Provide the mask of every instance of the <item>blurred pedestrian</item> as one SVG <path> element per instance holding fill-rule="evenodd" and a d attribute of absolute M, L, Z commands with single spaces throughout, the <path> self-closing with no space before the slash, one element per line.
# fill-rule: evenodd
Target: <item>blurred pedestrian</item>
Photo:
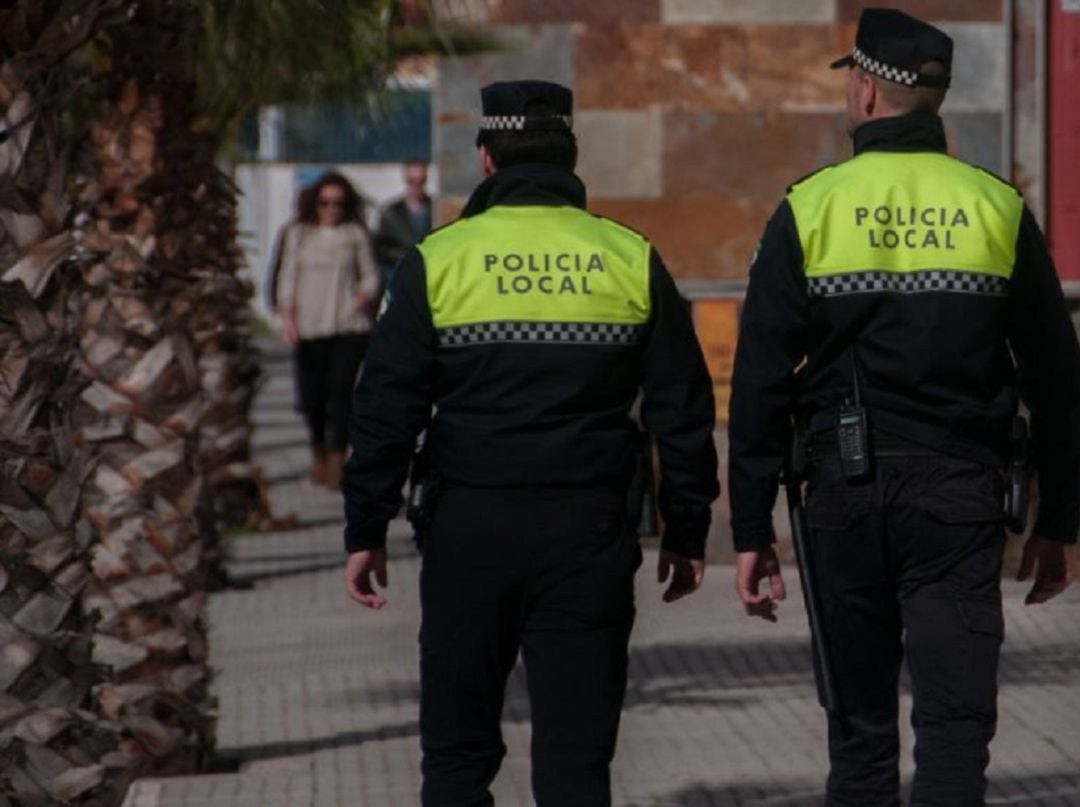
<path fill-rule="evenodd" d="M 353 599 L 375 609 L 386 603 L 373 584 L 386 585 L 386 523 L 399 512 L 400 492 L 418 434 L 425 426 L 428 460 L 417 520 L 425 531 L 420 598 L 422 801 L 425 807 L 492 804 L 489 788 L 505 754 L 499 723 L 507 681 L 520 651 L 527 671 L 533 734 L 533 791 L 538 807 L 610 806 L 609 772 L 626 684 L 628 639 L 634 619 L 634 574 L 642 559 L 636 529 L 652 455 L 630 414 L 640 391 L 642 421 L 658 444 L 661 475 L 659 504 L 665 523 L 658 568 L 665 603 L 695 592 L 702 580 L 711 501 L 717 496 L 713 387 L 686 307 L 657 252 L 643 235 L 585 210 L 586 188 L 573 172 L 577 156 L 570 89 L 545 81 L 500 82 L 483 88 L 478 151 L 484 174 L 458 221 L 433 233 L 401 260 L 354 399 L 352 455 L 346 469 L 346 584 Z"/>
<path fill-rule="evenodd" d="M 284 339 L 295 347 L 300 404 L 309 429 L 312 452 L 311 480 L 331 488 L 339 488 L 347 443 L 348 416 L 353 385 L 366 348 L 379 281 L 359 194 L 342 175 L 333 172 L 322 175 L 304 198 L 299 223 L 287 230 L 277 287 Z"/>
<path fill-rule="evenodd" d="M 403 196 L 391 202 L 383 209 L 375 236 L 375 250 L 384 288 L 388 288 L 394 267 L 408 249 L 420 241 L 432 228 L 432 201 L 426 190 L 428 171 L 426 163 L 413 159 L 404 165 L 403 172 L 405 191 Z"/>
<path fill-rule="evenodd" d="M 775 551 L 771 513 L 794 424 L 805 445 L 806 469 L 805 532 L 822 606 L 816 623 L 830 667 L 818 667 L 824 702 L 830 706 L 827 805 L 899 805 L 898 683 L 903 656 L 911 673 L 916 768 L 911 805 L 983 805 L 989 744 L 996 727 L 997 670 L 1004 629 L 1000 585 L 1006 501 L 1016 522 L 1025 515 L 1023 423 L 1016 420 L 1018 396 L 1030 409 L 1040 496 L 1035 532 L 1025 545 L 1021 576 L 1035 575 L 1028 603 L 1043 603 L 1071 583 L 1080 510 L 1080 348 L 1044 238 L 1018 191 L 1001 179 L 949 156 L 940 109 L 950 82 L 954 41 L 941 30 L 894 9 L 865 9 L 860 19 L 854 50 L 832 66 L 847 68 L 847 114 L 856 156 L 795 183 L 767 226 L 750 275 L 735 363 L 730 420 L 730 493 L 739 593 L 748 613 L 771 620 L 784 589 Z M 1015 481 L 1007 500 L 1002 480 L 1006 465 Z M 802 477 L 787 481 L 796 505 Z"/>
<path fill-rule="evenodd" d="M 278 229 L 272 249 L 269 263 L 267 269 L 266 291 L 268 304 L 271 310 L 280 315 L 278 299 L 280 271 L 285 250 L 285 243 L 288 232 L 295 227 L 300 225 L 304 210 L 312 208 L 313 204 L 310 198 L 315 189 L 312 185 L 304 188 L 298 193 L 293 217 Z"/>

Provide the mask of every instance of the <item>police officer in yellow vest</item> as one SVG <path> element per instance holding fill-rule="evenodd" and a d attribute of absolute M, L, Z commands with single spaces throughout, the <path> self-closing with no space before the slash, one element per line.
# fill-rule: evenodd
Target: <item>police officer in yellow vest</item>
<path fill-rule="evenodd" d="M 345 469 L 347 584 L 354 599 L 376 609 L 386 602 L 372 583 L 386 584 L 385 532 L 400 506 L 400 491 L 421 429 L 440 492 L 424 545 L 421 581 L 421 692 L 422 798 L 424 805 L 491 805 L 489 787 L 505 752 L 499 726 L 507 678 L 520 651 L 527 673 L 532 718 L 533 791 L 540 807 L 610 804 L 608 774 L 626 682 L 628 640 L 634 616 L 633 575 L 642 560 L 626 491 L 641 441 L 630 411 L 641 392 L 641 420 L 657 442 L 661 474 L 659 505 L 666 527 L 658 565 L 666 602 L 690 593 L 701 583 L 711 502 L 717 494 L 712 387 L 687 309 L 655 250 L 641 234 L 585 211 L 586 189 L 573 172 L 578 148 L 571 128 L 572 94 L 566 87 L 539 81 L 494 83 L 482 90 L 483 117 L 477 142 L 485 176 L 458 221 L 431 234 L 399 264 L 355 394 L 351 457 Z"/>
<path fill-rule="evenodd" d="M 808 432 L 805 509 L 810 551 L 823 601 L 823 632 L 834 669 L 839 710 L 829 718 L 828 805 L 898 805 L 898 675 L 904 654 L 911 673 L 916 741 L 912 805 L 982 805 L 989 743 L 995 731 L 997 666 L 1004 627 L 999 580 L 1004 535 L 1002 469 L 1019 394 L 1030 410 L 1040 494 L 1034 536 L 1026 544 L 1021 575 L 1036 575 L 1028 603 L 1043 603 L 1070 583 L 1080 514 L 1080 352 L 1044 239 L 1016 189 L 995 177 L 948 156 L 939 109 L 950 81 L 953 42 L 945 33 L 897 10 L 865 9 L 853 52 L 832 66 L 849 68 L 847 106 L 856 156 L 795 183 L 767 226 L 750 275 L 735 366 L 730 426 L 730 487 L 739 594 L 749 613 L 772 620 L 783 591 L 770 516 L 794 422 Z"/>

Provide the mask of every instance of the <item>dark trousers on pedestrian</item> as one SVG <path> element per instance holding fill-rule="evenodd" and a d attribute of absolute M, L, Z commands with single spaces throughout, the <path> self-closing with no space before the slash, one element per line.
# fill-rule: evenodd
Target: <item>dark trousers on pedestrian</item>
<path fill-rule="evenodd" d="M 999 580 L 1004 536 L 1002 521 L 1002 484 L 998 470 L 964 460 L 937 456 L 879 457 L 872 477 L 861 483 L 847 483 L 834 456 L 810 463 L 806 507 L 813 554 L 824 602 L 824 620 L 847 732 L 835 718 L 829 724 L 830 769 L 826 804 L 883 807 L 899 804 L 898 682 L 902 658 L 906 655 L 912 686 L 916 768 L 911 805 L 942 807 L 983 805 L 990 743 L 995 731 L 998 658 L 1004 632 Z"/>
<path fill-rule="evenodd" d="M 642 560 L 638 541 L 628 530 L 624 494 L 615 490 L 559 488 L 505 489 L 450 486 L 442 492 L 424 549 L 421 579 L 421 687 L 422 801 L 425 807 L 471 807 L 494 804 L 489 789 L 505 753 L 500 727 L 506 684 L 520 651 L 525 666 L 532 723 L 532 788 L 538 807 L 597 807 L 610 804 L 609 764 L 612 760 L 626 683 L 628 641 L 634 617 L 633 575 Z"/>
<path fill-rule="evenodd" d="M 300 406 L 308 425 L 311 445 L 315 447 L 328 446 L 331 451 L 344 451 L 348 443 L 348 420 L 352 392 L 368 340 L 367 334 L 351 333 L 300 340 L 296 348 L 295 357 Z"/>

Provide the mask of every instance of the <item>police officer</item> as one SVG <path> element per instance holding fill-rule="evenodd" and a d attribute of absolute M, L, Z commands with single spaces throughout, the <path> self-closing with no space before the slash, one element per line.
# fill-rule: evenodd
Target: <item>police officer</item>
<path fill-rule="evenodd" d="M 1004 536 L 1002 474 L 1018 393 L 1030 409 L 1040 493 L 1037 523 L 1024 551 L 1021 575 L 1036 574 L 1028 603 L 1045 602 L 1071 581 L 1080 496 L 1080 352 L 1044 239 L 1016 189 L 996 177 L 948 156 L 939 109 L 949 84 L 953 42 L 942 31 L 898 11 L 868 8 L 861 16 L 854 50 L 832 66 L 849 68 L 846 103 L 856 156 L 795 183 L 768 224 L 750 275 L 734 372 L 730 427 L 730 484 L 739 594 L 749 613 L 771 619 L 783 592 L 770 516 L 794 418 L 809 431 L 806 514 L 840 709 L 829 719 L 828 805 L 890 805 L 898 803 L 897 684 L 902 655 L 906 655 L 913 687 L 916 769 L 912 805 L 983 804 L 988 747 L 995 730 L 997 668 L 1003 625 L 999 578 Z"/>
<path fill-rule="evenodd" d="M 425 448 L 441 489 L 424 545 L 421 579 L 421 693 L 422 799 L 425 805 L 491 805 L 490 786 L 505 752 L 499 726 L 507 678 L 521 650 L 527 673 L 532 719 L 533 792 L 539 806 L 609 805 L 609 769 L 626 682 L 628 640 L 634 616 L 633 575 L 642 560 L 626 494 L 640 439 L 630 411 L 641 391 L 641 419 L 657 442 L 662 476 L 658 500 L 665 523 L 658 577 L 672 580 L 663 597 L 670 602 L 698 588 L 704 572 L 704 544 L 717 486 L 712 386 L 687 311 L 655 249 L 639 233 L 585 211 L 586 189 L 573 172 L 577 155 L 570 89 L 542 81 L 492 83 L 482 90 L 483 113 L 477 144 L 486 178 L 471 195 L 460 220 L 429 235 L 400 262 L 355 395 L 351 456 L 345 477 L 348 592 L 360 603 L 379 609 L 386 600 L 373 584 L 386 585 L 385 528 L 399 510 L 401 489 L 419 431 L 426 428 Z"/>

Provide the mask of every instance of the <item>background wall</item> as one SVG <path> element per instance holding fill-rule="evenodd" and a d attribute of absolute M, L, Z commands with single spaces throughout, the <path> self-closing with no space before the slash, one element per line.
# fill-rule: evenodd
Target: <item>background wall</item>
<path fill-rule="evenodd" d="M 575 89 L 575 124 L 581 147 L 580 174 L 590 188 L 590 209 L 619 219 L 649 234 L 685 290 L 707 294 L 726 285 L 715 281 L 742 280 L 763 225 L 791 182 L 821 166 L 851 155 L 843 118 L 844 72 L 827 70 L 829 62 L 851 49 L 862 2 L 842 0 L 442 0 L 442 16 L 486 25 L 506 43 L 505 51 L 484 56 L 440 60 L 433 90 L 433 160 L 440 166 L 442 181 L 441 220 L 453 218 L 480 177 L 473 147 L 478 118 L 478 89 L 491 80 L 538 77 L 566 84 Z M 955 154 L 1003 174 L 1010 48 L 1000 0 L 911 0 L 894 4 L 941 25 L 956 41 L 955 78 L 944 115 Z"/>

